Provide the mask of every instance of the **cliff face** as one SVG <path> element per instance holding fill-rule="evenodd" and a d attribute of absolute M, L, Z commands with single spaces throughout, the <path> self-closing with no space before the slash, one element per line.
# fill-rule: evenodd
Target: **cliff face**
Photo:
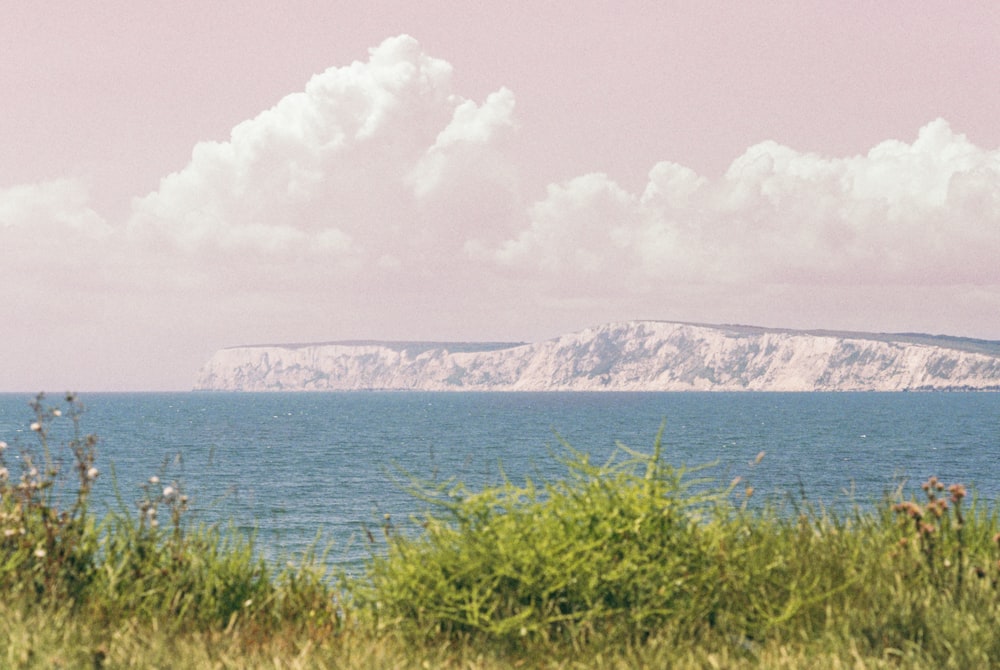
<path fill-rule="evenodd" d="M 1000 390 L 1000 343 L 918 335 L 888 335 L 792 331 L 733 326 L 710 326 L 663 322 L 638 321 L 603 325 L 538 343 L 516 344 L 354 342 L 285 346 L 247 346 L 220 350 L 201 369 L 195 390 L 290 391 L 340 390 L 573 391 L 661 391 L 722 390 L 783 391 L 978 389 Z"/>

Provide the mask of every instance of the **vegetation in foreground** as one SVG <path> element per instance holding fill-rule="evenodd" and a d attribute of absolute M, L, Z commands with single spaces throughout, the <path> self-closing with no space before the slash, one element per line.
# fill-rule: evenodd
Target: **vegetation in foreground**
<path fill-rule="evenodd" d="M 971 501 L 964 488 L 928 479 L 917 498 L 889 500 L 873 509 L 840 514 L 808 507 L 747 507 L 750 487 L 718 486 L 665 463 L 659 441 L 648 455 L 622 447 L 614 460 L 598 465 L 566 445 L 564 479 L 550 483 L 512 482 L 472 492 L 456 481 L 434 486 L 412 483 L 415 498 L 425 506 L 418 533 L 400 533 L 385 519 L 385 544 L 375 548 L 363 578 L 327 573 L 322 556 L 308 555 L 279 569 L 255 555 L 251 541 L 233 530 L 187 524 L 188 501 L 178 483 L 149 479 L 136 511 L 124 505 L 98 520 L 87 502 L 101 475 L 96 466 L 97 438 L 80 433 L 81 406 L 72 395 L 55 408 L 39 397 L 33 404 L 33 444 L 0 447 L 0 667 L 382 668 L 387 667 L 500 668 L 504 667 L 599 668 L 991 667 L 1000 660 L 1000 529 L 995 508 Z M 58 427 L 68 428 L 65 443 L 54 445 Z"/>

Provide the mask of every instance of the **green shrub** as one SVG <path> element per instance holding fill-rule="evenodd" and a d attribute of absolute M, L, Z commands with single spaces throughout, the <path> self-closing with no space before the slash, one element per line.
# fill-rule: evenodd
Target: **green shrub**
<path fill-rule="evenodd" d="M 511 649 L 524 645 L 644 644 L 647 640 L 669 640 L 750 657 L 773 646 L 832 640 L 870 657 L 955 657 L 957 640 L 970 662 L 986 654 L 1000 654 L 1000 645 L 990 633 L 1000 621 L 995 517 L 975 505 L 963 510 L 964 487 L 952 486 L 950 504 L 935 493 L 924 506 L 899 502 L 835 513 L 824 509 L 766 506 L 755 509 L 738 500 L 735 484 L 714 487 L 664 463 L 659 436 L 650 455 L 621 448 L 612 460 L 600 466 L 565 444 L 566 478 L 542 486 L 508 481 L 475 493 L 454 482 L 438 486 L 414 483 L 414 493 L 430 505 L 417 535 L 389 531 L 386 552 L 371 557 L 366 578 L 350 584 L 358 606 L 370 613 L 382 628 L 398 630 L 416 638 L 440 636 Z M 905 513 L 913 505 L 934 518 L 915 527 Z"/>

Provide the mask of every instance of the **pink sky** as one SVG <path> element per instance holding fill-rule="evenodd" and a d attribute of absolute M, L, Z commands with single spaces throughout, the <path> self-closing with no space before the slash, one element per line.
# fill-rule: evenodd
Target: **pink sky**
<path fill-rule="evenodd" d="M 242 344 L 352 339 L 537 340 L 613 320 L 641 318 L 805 328 L 932 332 L 1000 340 L 1000 5 L 993 2 L 661 2 L 493 3 L 288 1 L 283 3 L 110 1 L 87 3 L 60 1 L 0 9 L 0 392 L 190 389 L 200 365 L 218 348 Z"/>

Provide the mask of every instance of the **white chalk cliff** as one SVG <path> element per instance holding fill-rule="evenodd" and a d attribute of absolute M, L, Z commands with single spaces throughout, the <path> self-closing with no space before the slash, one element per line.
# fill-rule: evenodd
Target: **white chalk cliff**
<path fill-rule="evenodd" d="M 315 344 L 240 346 L 220 350 L 201 368 L 195 390 L 244 391 L 401 390 L 460 391 L 805 391 L 1000 390 L 1000 342 L 913 334 L 884 334 L 781 330 L 741 326 L 714 326 L 654 321 L 636 321 L 607 324 L 536 343 L 451 343 L 339 342 Z"/>

